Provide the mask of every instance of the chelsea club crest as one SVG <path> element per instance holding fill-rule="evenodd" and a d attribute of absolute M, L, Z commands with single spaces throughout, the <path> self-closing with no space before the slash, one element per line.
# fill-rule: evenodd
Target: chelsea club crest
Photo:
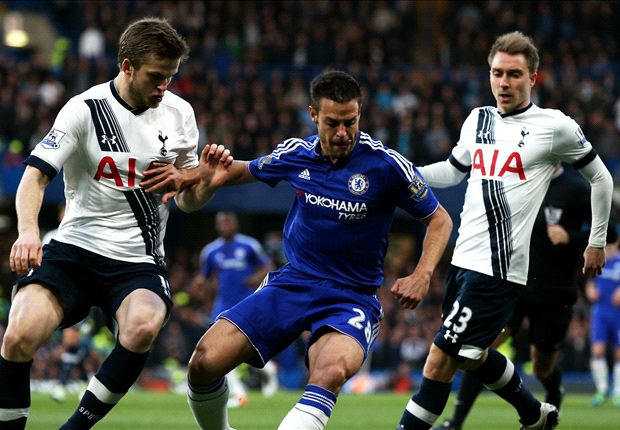
<path fill-rule="evenodd" d="M 369 188 L 369 181 L 367 177 L 360 173 L 358 173 L 351 176 L 348 181 L 348 188 L 350 192 L 356 195 L 361 195 L 367 192 Z"/>

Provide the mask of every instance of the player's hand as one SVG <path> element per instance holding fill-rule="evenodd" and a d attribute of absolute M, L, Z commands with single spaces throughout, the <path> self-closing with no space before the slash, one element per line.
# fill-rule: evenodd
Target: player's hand
<path fill-rule="evenodd" d="M 584 257 L 584 265 L 582 271 L 584 275 L 592 277 L 600 275 L 605 264 L 605 253 L 603 247 L 599 248 L 588 245 L 583 255 Z"/>
<path fill-rule="evenodd" d="M 414 271 L 414 273 L 406 277 L 397 279 L 392 287 L 390 291 L 402 307 L 408 309 L 415 309 L 427 295 L 430 283 L 431 273 L 419 273 L 418 271 Z"/>
<path fill-rule="evenodd" d="M 9 259 L 10 270 L 20 276 L 28 273 L 31 268 L 39 268 L 42 260 L 42 244 L 38 234 L 39 233 L 32 233 L 20 234 L 18 238 L 12 246 Z"/>
<path fill-rule="evenodd" d="M 561 226 L 557 224 L 548 224 L 547 227 L 547 234 L 552 244 L 555 245 L 568 244 L 570 240 L 570 237 L 567 231 Z"/>
<path fill-rule="evenodd" d="M 157 161 L 153 161 L 143 173 L 144 178 L 139 185 L 145 189 L 145 191 L 150 193 L 160 191 L 164 191 L 162 198 L 163 203 L 167 203 L 171 199 L 182 189 L 186 179 L 183 173 L 183 169 L 177 169 L 173 164 Z"/>
<path fill-rule="evenodd" d="M 234 160 L 229 150 L 222 145 L 212 144 L 207 144 L 200 153 L 200 164 L 198 168 L 200 171 L 200 178 L 202 184 L 214 189 L 224 185 L 228 171 L 228 169 Z"/>

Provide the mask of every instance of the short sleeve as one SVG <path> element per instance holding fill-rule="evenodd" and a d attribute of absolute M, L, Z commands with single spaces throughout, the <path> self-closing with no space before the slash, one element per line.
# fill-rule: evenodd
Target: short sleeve
<path fill-rule="evenodd" d="M 34 148 L 31 155 L 46 162 L 58 172 L 61 170 L 67 159 L 77 152 L 78 143 L 85 132 L 84 125 L 88 119 L 87 107 L 81 100 L 75 99 L 71 99 L 60 111 L 57 116 L 51 129 L 47 134 Z"/>

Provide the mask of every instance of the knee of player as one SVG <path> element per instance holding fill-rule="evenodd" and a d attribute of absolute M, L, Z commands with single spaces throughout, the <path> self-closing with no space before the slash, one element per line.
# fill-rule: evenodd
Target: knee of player
<path fill-rule="evenodd" d="M 17 331 L 8 329 L 5 333 L 2 342 L 2 356 L 6 359 L 12 361 L 28 361 L 32 359 L 41 343 L 41 340 L 36 338 L 35 334 L 29 331 Z"/>
<path fill-rule="evenodd" d="M 202 345 L 198 345 L 190 358 L 188 365 L 188 376 L 190 381 L 196 383 L 207 383 L 212 381 L 206 381 L 210 379 L 213 372 L 212 366 L 210 364 L 207 351 Z"/>
<path fill-rule="evenodd" d="M 346 381 L 356 373 L 353 371 L 348 371 L 346 367 L 340 363 L 331 363 L 328 365 L 320 367 L 322 368 L 313 369 L 310 376 L 309 383 L 311 384 L 320 386 L 337 394 Z"/>
<path fill-rule="evenodd" d="M 157 322 L 149 320 L 142 320 L 140 321 L 135 321 L 123 330 L 122 328 L 120 329 L 121 333 L 120 337 L 122 345 L 126 348 L 135 352 L 142 352 L 150 348 L 158 334 L 162 326 Z"/>

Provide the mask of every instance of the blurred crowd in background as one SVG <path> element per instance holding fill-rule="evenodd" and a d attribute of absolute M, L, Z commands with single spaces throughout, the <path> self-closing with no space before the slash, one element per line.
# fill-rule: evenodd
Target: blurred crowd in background
<path fill-rule="evenodd" d="M 59 109 L 69 98 L 95 84 L 111 80 L 118 71 L 116 54 L 118 37 L 129 22 L 147 15 L 164 16 L 187 40 L 192 50 L 190 58 L 182 67 L 169 88 L 193 104 L 200 133 L 200 148 L 207 142 L 225 144 L 238 159 L 249 159 L 269 153 L 284 137 L 312 135 L 315 130 L 307 113 L 309 80 L 326 67 L 346 70 L 359 79 L 364 91 L 361 128 L 408 157 L 417 166 L 447 158 L 468 112 L 475 106 L 494 104 L 488 81 L 487 53 L 496 35 L 518 29 L 531 36 L 541 51 L 541 66 L 532 98 L 541 107 L 558 108 L 575 119 L 609 168 L 616 184 L 620 184 L 620 13 L 618 1 L 429 1 L 384 0 L 188 1 L 0 1 L 0 15 L 17 8 L 41 13 L 56 32 L 52 57 L 40 59 L 34 53 L 0 47 L 0 161 L 2 172 L 17 171 L 34 146 L 47 134 Z M 388 292 L 393 279 L 411 271 L 416 261 L 420 235 L 397 233 L 393 238 L 386 264 L 385 288 L 379 290 L 386 317 L 369 361 L 369 368 L 386 373 L 386 387 L 410 391 L 411 372 L 419 372 L 439 323 L 444 274 L 449 261 L 449 251 L 433 279 L 428 298 L 416 311 L 402 311 Z M 213 293 L 194 280 L 198 252 L 178 246 L 166 251 L 176 306 L 151 355 L 143 380 L 160 378 L 160 374 L 177 375 L 209 322 Z M 589 352 L 588 337 L 589 305 L 583 297 L 578 302 L 561 365 L 565 371 L 587 372 Z M 7 318 L 9 293 L 14 279 L 5 260 L 16 233 L 10 222 L 2 228 L 0 243 L 0 335 Z M 32 379 L 57 377 L 57 338 L 39 351 Z M 303 379 L 302 339 L 277 361 L 283 372 L 290 371 L 290 386 Z M 93 318 L 89 334 L 96 336 L 90 357 L 95 364 L 112 344 L 102 321 Z M 259 237 L 278 265 L 283 262 L 277 233 L 264 231 Z M 518 361 L 527 359 L 527 343 L 518 337 L 514 344 Z M 12 206 L 12 196 L 0 185 L 0 201 L 5 207 Z M 213 238 L 203 237 L 202 245 Z"/>

